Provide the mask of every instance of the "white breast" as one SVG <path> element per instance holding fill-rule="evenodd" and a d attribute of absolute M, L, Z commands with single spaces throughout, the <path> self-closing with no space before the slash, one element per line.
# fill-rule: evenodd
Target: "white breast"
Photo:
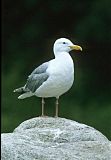
<path fill-rule="evenodd" d="M 61 55 L 50 61 L 47 71 L 48 74 L 50 75 L 46 82 L 43 83 L 42 86 L 41 86 L 37 89 L 36 94 L 39 97 L 58 97 L 68 91 L 71 87 L 73 83 L 74 79 L 74 66 L 73 61 L 71 57 L 68 53 L 62 53 Z"/>

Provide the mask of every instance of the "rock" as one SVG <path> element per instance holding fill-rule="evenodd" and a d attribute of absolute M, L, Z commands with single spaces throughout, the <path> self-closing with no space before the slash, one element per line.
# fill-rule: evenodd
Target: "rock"
<path fill-rule="evenodd" d="M 22 123 L 15 129 L 13 133 L 3 133 L 1 137 L 2 143 L 1 142 L 2 150 L 2 160 L 111 160 L 111 143 L 103 134 L 91 127 L 74 121 L 63 118 L 51 118 L 47 117 L 43 118 L 42 117 L 38 117 L 26 121 Z"/>

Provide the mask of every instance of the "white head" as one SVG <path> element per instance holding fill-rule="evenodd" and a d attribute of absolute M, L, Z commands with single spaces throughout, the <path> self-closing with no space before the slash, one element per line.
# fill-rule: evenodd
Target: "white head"
<path fill-rule="evenodd" d="M 55 56 L 59 55 L 61 52 L 70 52 L 72 50 L 81 50 L 82 52 L 82 48 L 80 46 L 76 45 L 74 45 L 69 39 L 63 38 L 59 38 L 61 39 L 58 39 L 55 41 L 53 49 Z"/>

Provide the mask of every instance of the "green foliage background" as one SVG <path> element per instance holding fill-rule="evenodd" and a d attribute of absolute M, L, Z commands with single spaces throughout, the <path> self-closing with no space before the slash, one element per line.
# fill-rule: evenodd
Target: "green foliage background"
<path fill-rule="evenodd" d="M 91 1 L 85 0 L 84 1 L 80 0 L 77 1 L 73 0 L 68 1 L 64 0 L 49 0 L 45 1 L 41 0 L 22 0 L 18 1 L 10 0 L 11 1 L 4 0 L 2 4 L 2 132 L 12 132 L 22 121 L 41 115 L 41 98 L 33 97 L 23 100 L 17 100 L 18 95 L 13 93 L 13 89 L 24 85 L 28 76 L 33 69 L 42 63 L 49 60 L 54 57 L 52 50 L 53 44 L 56 39 L 62 37 L 68 38 L 76 44 L 82 45 L 83 53 L 75 52 L 76 53 L 71 52 L 71 55 L 75 63 L 75 82 L 70 91 L 61 96 L 59 113 L 60 117 L 65 117 L 94 127 L 100 131 L 110 139 L 111 139 L 111 0 L 95 0 Z M 55 98 L 46 99 L 46 104 L 45 111 L 49 116 L 53 116 L 55 111 Z"/>

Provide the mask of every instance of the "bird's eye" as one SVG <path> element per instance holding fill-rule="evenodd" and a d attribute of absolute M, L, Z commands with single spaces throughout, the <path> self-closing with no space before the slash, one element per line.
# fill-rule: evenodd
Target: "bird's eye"
<path fill-rule="evenodd" d="M 66 42 L 63 42 L 63 44 L 66 44 Z"/>

